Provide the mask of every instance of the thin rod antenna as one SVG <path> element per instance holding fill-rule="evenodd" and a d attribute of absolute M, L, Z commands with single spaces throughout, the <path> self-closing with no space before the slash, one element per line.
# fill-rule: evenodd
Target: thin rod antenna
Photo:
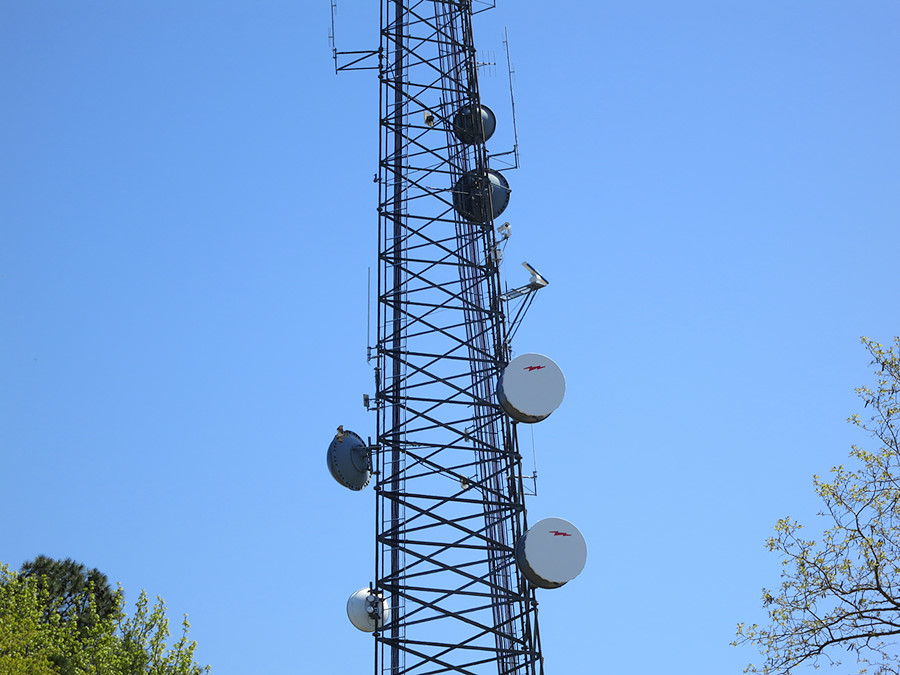
<path fill-rule="evenodd" d="M 337 0 L 331 0 L 331 6 L 330 10 L 331 14 L 331 30 L 329 36 L 331 46 L 335 65 L 335 72 L 338 73 L 338 61 L 335 34 L 335 17 L 337 5 Z"/>
<path fill-rule="evenodd" d="M 514 95 L 513 80 L 514 71 L 512 67 L 508 34 L 508 28 L 504 27 L 504 39 L 503 43 L 505 47 L 507 60 L 511 107 L 513 132 L 514 134 L 514 146 L 515 168 L 519 168 L 519 149 L 517 131 L 516 115 Z"/>

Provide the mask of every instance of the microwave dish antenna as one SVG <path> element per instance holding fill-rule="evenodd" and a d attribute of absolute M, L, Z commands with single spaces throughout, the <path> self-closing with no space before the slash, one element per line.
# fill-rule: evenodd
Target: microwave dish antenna
<path fill-rule="evenodd" d="M 380 593 L 370 588 L 364 588 L 357 591 L 350 596 L 347 603 L 347 615 L 352 624 L 362 632 L 373 632 L 383 627 L 390 619 L 390 604 Z"/>
<path fill-rule="evenodd" d="M 489 223 L 503 213 L 510 201 L 510 189 L 509 184 L 505 177 L 497 171 L 490 169 L 468 171 L 459 179 L 453 189 L 453 202 L 455 210 L 466 220 L 471 223 Z"/>
<path fill-rule="evenodd" d="M 530 424 L 544 420 L 558 408 L 565 396 L 565 378 L 559 366 L 546 356 L 534 353 L 527 353 L 514 358 L 504 370 L 497 389 L 497 398 L 504 411 L 516 421 Z"/>
<path fill-rule="evenodd" d="M 490 108 L 482 104 L 464 105 L 453 117 L 453 132 L 457 139 L 466 144 L 484 143 L 491 138 L 496 129 L 497 121 L 495 114 Z"/>
<path fill-rule="evenodd" d="M 327 449 L 327 464 L 333 478 L 343 486 L 355 491 L 363 490 L 369 482 L 372 474 L 371 456 L 369 448 L 360 436 L 351 431 L 344 431 L 342 425 Z"/>
<path fill-rule="evenodd" d="M 528 530 L 518 541 L 516 547 L 516 561 L 526 578 L 536 587 L 547 589 L 559 588 L 578 576 L 584 568 L 587 557 L 587 548 L 585 540 L 578 528 L 568 521 L 560 518 L 552 517 L 541 520 Z"/>

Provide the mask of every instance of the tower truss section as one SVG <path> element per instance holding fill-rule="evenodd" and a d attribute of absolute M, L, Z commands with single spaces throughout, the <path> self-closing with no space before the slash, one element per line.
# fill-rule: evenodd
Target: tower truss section
<path fill-rule="evenodd" d="M 542 672 L 535 594 L 516 565 L 514 546 L 527 528 L 521 463 L 514 426 L 495 400 L 496 384 L 510 356 L 498 265 L 495 220 L 510 197 L 505 177 L 490 167 L 486 143 L 496 120 L 480 98 L 471 20 L 486 6 L 471 1 L 381 0 L 380 83 L 379 245 L 376 364 L 377 451 L 373 453 L 376 500 L 376 551 L 374 591 L 390 603 L 390 617 L 376 631 L 376 675 L 430 675 L 446 672 L 486 675 L 535 675 Z"/>

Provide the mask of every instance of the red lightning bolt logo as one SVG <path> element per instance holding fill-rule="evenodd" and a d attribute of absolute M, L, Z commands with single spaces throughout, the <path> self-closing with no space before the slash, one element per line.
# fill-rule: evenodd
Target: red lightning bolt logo
<path fill-rule="evenodd" d="M 549 531 L 555 536 L 573 536 L 569 533 L 558 531 Z"/>
<path fill-rule="evenodd" d="M 530 372 L 535 370 L 539 370 L 544 368 L 547 366 L 526 366 L 524 369 L 529 371 Z"/>

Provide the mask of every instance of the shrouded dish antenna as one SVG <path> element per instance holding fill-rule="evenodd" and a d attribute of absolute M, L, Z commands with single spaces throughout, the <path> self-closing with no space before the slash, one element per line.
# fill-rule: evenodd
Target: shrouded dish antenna
<path fill-rule="evenodd" d="M 453 133 L 463 143 L 468 144 L 485 143 L 493 134 L 496 129 L 497 120 L 495 115 L 491 109 L 484 105 L 478 104 L 470 104 L 459 109 L 453 119 Z"/>
<path fill-rule="evenodd" d="M 548 589 L 558 588 L 578 576 L 585 566 L 587 554 L 586 542 L 579 530 L 572 523 L 560 518 L 547 518 L 540 521 L 527 531 L 518 541 L 515 550 L 516 561 L 524 576 L 536 587 Z"/>
<path fill-rule="evenodd" d="M 369 588 L 364 588 L 352 594 L 347 603 L 347 614 L 352 624 L 358 629 L 365 632 L 373 632 L 384 626 L 390 619 L 390 607 L 388 601 L 379 593 Z"/>
<path fill-rule="evenodd" d="M 497 392 L 498 399 L 504 411 L 516 421 L 527 423 L 536 423 L 546 418 L 559 407 L 565 395 L 565 379 L 561 370 L 550 358 L 539 354 L 529 353 L 517 357 L 510 362 L 501 375 Z"/>
<path fill-rule="evenodd" d="M 358 491 L 363 489 L 368 483 L 371 477 L 371 459 L 369 450 L 364 441 L 358 435 L 351 431 L 344 431 L 342 427 L 338 427 L 338 432 L 328 448 L 327 457 L 327 463 L 331 474 L 338 483 L 352 490 Z"/>
<path fill-rule="evenodd" d="M 459 179 L 453 189 L 453 204 L 456 211 L 469 222 L 480 223 L 486 223 L 493 218 L 497 218 L 506 208 L 509 202 L 510 194 L 510 188 L 506 179 L 498 172 L 491 169 L 468 171 Z"/>

